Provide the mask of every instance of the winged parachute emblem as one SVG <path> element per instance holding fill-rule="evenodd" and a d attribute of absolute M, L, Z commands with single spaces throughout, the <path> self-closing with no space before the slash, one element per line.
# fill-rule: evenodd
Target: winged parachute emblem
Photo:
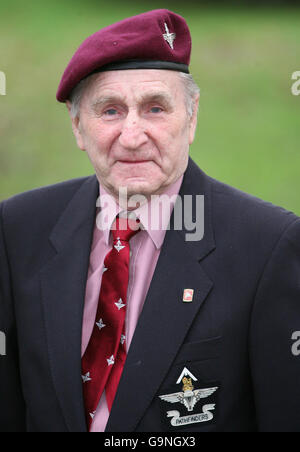
<path fill-rule="evenodd" d="M 191 378 L 184 377 L 182 380 L 183 386 L 183 391 L 175 393 L 164 395 L 158 396 L 163 400 L 170 403 L 176 403 L 180 402 L 182 404 L 186 407 L 188 411 L 192 411 L 199 400 L 203 398 L 203 399 L 208 397 L 216 391 L 218 387 L 207 388 L 201 389 L 194 389 L 193 387 Z"/>

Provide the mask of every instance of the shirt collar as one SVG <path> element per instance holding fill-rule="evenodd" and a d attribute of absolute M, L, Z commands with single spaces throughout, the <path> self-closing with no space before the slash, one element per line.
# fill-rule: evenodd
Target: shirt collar
<path fill-rule="evenodd" d="M 166 189 L 162 194 L 151 196 L 151 200 L 135 210 L 130 212 L 129 216 L 133 215 L 140 220 L 142 229 L 146 230 L 158 250 L 161 248 L 170 219 L 183 179 L 183 174 L 178 180 L 166 188 Z M 124 215 L 124 212 L 112 195 L 107 192 L 101 184 L 99 190 L 100 196 L 98 206 L 101 210 L 97 216 L 97 227 L 103 232 L 106 244 L 108 245 L 111 226 L 118 214 Z"/>

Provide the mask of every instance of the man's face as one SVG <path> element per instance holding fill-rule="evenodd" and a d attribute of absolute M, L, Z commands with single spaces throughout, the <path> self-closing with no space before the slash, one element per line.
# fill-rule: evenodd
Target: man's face
<path fill-rule="evenodd" d="M 126 187 L 128 195 L 139 194 L 147 196 L 161 193 L 181 176 L 187 168 L 189 147 L 194 138 L 197 116 L 196 111 L 191 119 L 187 114 L 183 83 L 178 72 L 163 70 L 121 70 L 100 73 L 92 76 L 93 78 L 83 94 L 80 106 L 79 117 L 72 120 L 73 128 L 79 148 L 86 151 L 94 167 L 98 179 L 105 189 L 118 198 L 120 187 Z"/>

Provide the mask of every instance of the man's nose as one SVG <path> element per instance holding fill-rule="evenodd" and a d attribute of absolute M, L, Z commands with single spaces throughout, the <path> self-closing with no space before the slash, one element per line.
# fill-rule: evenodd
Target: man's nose
<path fill-rule="evenodd" d="M 142 122 L 137 113 L 128 113 L 128 114 L 123 124 L 122 130 L 119 139 L 120 144 L 127 149 L 135 150 L 139 148 L 147 142 L 148 138 L 143 127 L 142 126 Z"/>

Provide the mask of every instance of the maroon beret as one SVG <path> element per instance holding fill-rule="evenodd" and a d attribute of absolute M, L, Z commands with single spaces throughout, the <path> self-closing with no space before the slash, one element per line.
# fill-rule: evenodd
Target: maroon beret
<path fill-rule="evenodd" d="M 69 97 L 72 90 L 82 79 L 95 72 L 125 69 L 163 69 L 174 70 L 189 73 L 188 66 L 190 61 L 191 47 L 191 36 L 185 20 L 180 16 L 165 9 L 159 9 L 128 18 L 100 30 L 89 37 L 82 43 L 73 56 L 63 74 L 56 96 L 58 101 L 65 102 Z"/>

